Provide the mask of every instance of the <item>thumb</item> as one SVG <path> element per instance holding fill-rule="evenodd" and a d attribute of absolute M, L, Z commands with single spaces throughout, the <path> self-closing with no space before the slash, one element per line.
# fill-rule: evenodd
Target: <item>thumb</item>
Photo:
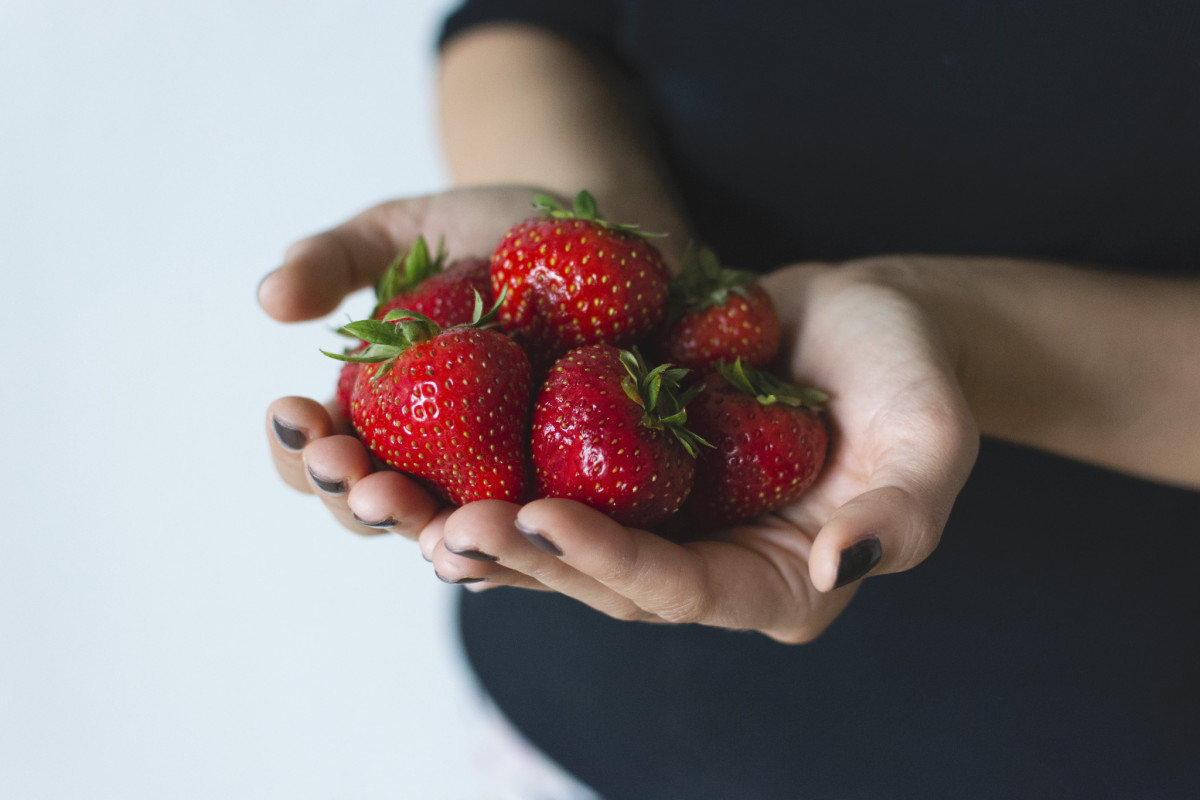
<path fill-rule="evenodd" d="M 265 312 L 279 321 L 290 322 L 319 318 L 333 312 L 347 295 L 371 284 L 375 276 L 385 268 L 401 247 L 409 246 L 416 235 L 414 226 L 404 226 L 406 231 L 397 231 L 397 221 L 409 218 L 398 206 L 406 201 L 393 201 L 369 209 L 332 229 L 298 241 L 288 248 L 283 265 L 266 276 L 258 286 L 258 302 Z"/>
<path fill-rule="evenodd" d="M 851 499 L 835 511 L 818 533 L 810 552 L 809 571 L 814 587 L 825 592 L 853 583 L 868 575 L 898 572 L 912 568 L 929 556 L 937 546 L 949 513 L 949 508 L 932 508 L 908 490 L 893 486 L 871 489 Z"/>

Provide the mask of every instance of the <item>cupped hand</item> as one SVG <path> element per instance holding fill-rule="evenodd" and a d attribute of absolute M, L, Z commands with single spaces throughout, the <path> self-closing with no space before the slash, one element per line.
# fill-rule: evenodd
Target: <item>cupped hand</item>
<path fill-rule="evenodd" d="M 469 583 L 473 589 L 511 585 L 560 591 L 618 619 L 700 624 L 759 631 L 783 643 L 807 642 L 821 633 L 847 605 L 861 577 L 912 569 L 932 552 L 978 452 L 978 431 L 958 384 L 953 340 L 898 275 L 912 270 L 903 259 L 881 259 L 838 266 L 800 265 L 778 271 L 765 279 L 787 329 L 786 370 L 794 381 L 827 390 L 833 435 L 830 459 L 819 481 L 800 500 L 752 523 L 730 529 L 714 539 L 680 544 L 641 530 L 627 528 L 572 500 L 544 499 L 520 507 L 500 502 L 475 503 L 447 514 L 421 532 L 421 548 L 443 581 Z"/>
<path fill-rule="evenodd" d="M 508 228 L 533 214 L 532 198 L 543 190 L 523 185 L 457 189 L 422 197 L 392 201 L 370 208 L 331 230 L 298 241 L 286 250 L 284 264 L 261 280 L 258 295 L 261 307 L 273 318 L 285 322 L 315 319 L 334 311 L 348 294 L 372 284 L 375 278 L 400 251 L 408 249 L 420 234 L 433 244 L 443 239 L 451 260 L 488 256 Z M 265 427 L 272 458 L 281 478 L 294 489 L 318 495 L 334 518 L 349 529 L 361 534 L 393 531 L 415 539 L 430 525 L 436 530 L 448 512 L 415 481 L 398 472 L 379 468 L 332 404 L 327 406 L 307 398 L 285 397 L 274 401 L 267 410 Z M 331 392 L 337 370 L 330 368 Z"/>

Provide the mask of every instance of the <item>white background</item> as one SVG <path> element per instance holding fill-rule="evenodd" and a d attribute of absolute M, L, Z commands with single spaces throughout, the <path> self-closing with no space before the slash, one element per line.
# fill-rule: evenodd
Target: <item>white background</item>
<path fill-rule="evenodd" d="M 281 394 L 328 395 L 337 370 L 317 349 L 339 345 L 328 321 L 287 327 L 271 321 L 255 306 L 255 288 L 289 242 L 386 198 L 434 190 L 445 183 L 436 151 L 432 104 L 433 44 L 444 0 L 348 1 L 320 4 L 250 0 L 160 1 L 0 0 L 0 323 L 3 327 L 0 461 L 0 796 L 17 800 L 39 798 L 439 798 L 479 798 L 457 697 L 464 670 L 452 631 L 452 590 L 437 581 L 412 544 L 393 535 L 362 540 L 334 526 L 314 498 L 293 494 L 273 476 L 262 431 L 264 406 Z"/>

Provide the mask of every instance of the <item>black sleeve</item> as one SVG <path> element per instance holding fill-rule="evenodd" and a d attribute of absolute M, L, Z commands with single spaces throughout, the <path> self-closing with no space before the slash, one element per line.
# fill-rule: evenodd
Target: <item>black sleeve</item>
<path fill-rule="evenodd" d="M 458 33 L 477 26 L 492 23 L 523 23 L 543 28 L 573 40 L 585 42 L 595 46 L 611 45 L 616 25 L 616 3 L 611 0 L 574 0 L 567 2 L 560 0 L 466 0 L 450 13 L 444 22 L 437 44 L 442 46 Z"/>

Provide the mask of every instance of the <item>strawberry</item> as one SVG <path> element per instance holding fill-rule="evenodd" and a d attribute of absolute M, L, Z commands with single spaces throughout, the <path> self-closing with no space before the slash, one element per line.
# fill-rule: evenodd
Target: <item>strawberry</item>
<path fill-rule="evenodd" d="M 775 307 L 766 291 L 756 283 L 756 275 L 750 272 L 723 268 L 712 249 L 688 247 L 681 273 L 672 280 L 670 288 L 671 308 L 667 325 L 653 338 L 653 354 L 659 361 L 672 363 L 692 369 L 700 369 L 718 362 L 739 359 L 753 367 L 764 367 L 776 356 L 781 336 L 781 326 Z"/>
<path fill-rule="evenodd" d="M 350 361 L 346 361 L 342 366 L 339 372 L 335 393 L 335 401 L 342 416 L 346 419 L 350 419 L 350 413 L 353 391 L 363 367 L 362 363 Z M 356 346 L 348 348 L 345 352 L 346 356 L 359 354 L 369 346 L 367 342 L 360 341 Z"/>
<path fill-rule="evenodd" d="M 639 355 L 605 344 L 592 344 L 572 350 L 554 364 L 534 405 L 531 450 L 540 495 L 574 499 L 604 512 L 624 525 L 646 527 L 664 521 L 679 508 L 691 489 L 698 438 L 684 427 L 686 403 L 694 393 L 679 393 L 679 380 L 687 371 L 661 366 L 649 371 Z"/>
<path fill-rule="evenodd" d="M 737 362 L 722 365 L 706 375 L 707 385 L 689 406 L 688 425 L 714 447 L 698 454 L 694 489 L 685 510 L 689 518 L 702 528 L 717 528 L 747 521 L 799 498 L 817 479 L 827 454 L 828 433 L 819 409 L 828 396 L 817 390 L 800 388 Z"/>
<path fill-rule="evenodd" d="M 490 265 L 487 259 L 472 258 L 456 262 L 442 271 L 433 273 L 412 288 L 381 301 L 378 310 L 371 316 L 381 320 L 389 311 L 400 309 L 415 311 L 428 317 L 441 326 L 450 326 L 471 322 L 476 292 L 482 298 L 485 306 L 490 307 L 494 303 L 490 278 Z"/>
<path fill-rule="evenodd" d="M 476 291 L 489 308 L 493 303 L 489 263 L 486 259 L 466 259 L 444 268 L 448 255 L 440 245 L 436 257 L 432 257 L 424 237 L 419 235 L 410 251 L 399 253 L 375 282 L 376 304 L 370 316 L 381 321 L 389 311 L 400 309 L 415 311 L 428 317 L 442 327 L 472 322 Z M 358 363 L 348 362 L 343 365 L 337 384 L 336 400 L 344 415 L 348 418 L 352 391 L 362 365 Z M 360 352 L 367 345 L 361 341 L 350 353 Z"/>
<path fill-rule="evenodd" d="M 350 415 L 358 434 L 372 453 L 388 465 L 423 479 L 440 495 L 456 505 L 482 499 L 522 500 L 526 477 L 525 442 L 531 390 L 530 365 L 517 344 L 495 329 L 486 328 L 490 314 L 471 324 L 442 328 L 427 316 L 407 310 L 391 310 L 381 319 L 348 323 L 344 331 L 369 343 L 367 349 L 356 355 L 325 354 L 345 362 L 363 364 L 353 390 Z"/>
<path fill-rule="evenodd" d="M 620 347 L 632 346 L 652 331 L 665 315 L 669 276 L 660 253 L 634 225 L 612 224 L 597 218 L 595 202 L 589 192 L 581 191 L 575 200 L 573 211 L 564 210 L 552 197 L 537 195 L 534 206 L 542 213 L 511 228 L 500 241 L 491 258 L 491 280 L 496 297 L 505 292 L 498 317 L 502 325 L 517 336 L 538 366 L 547 366 L 569 349 L 588 344 L 605 343 Z"/>

